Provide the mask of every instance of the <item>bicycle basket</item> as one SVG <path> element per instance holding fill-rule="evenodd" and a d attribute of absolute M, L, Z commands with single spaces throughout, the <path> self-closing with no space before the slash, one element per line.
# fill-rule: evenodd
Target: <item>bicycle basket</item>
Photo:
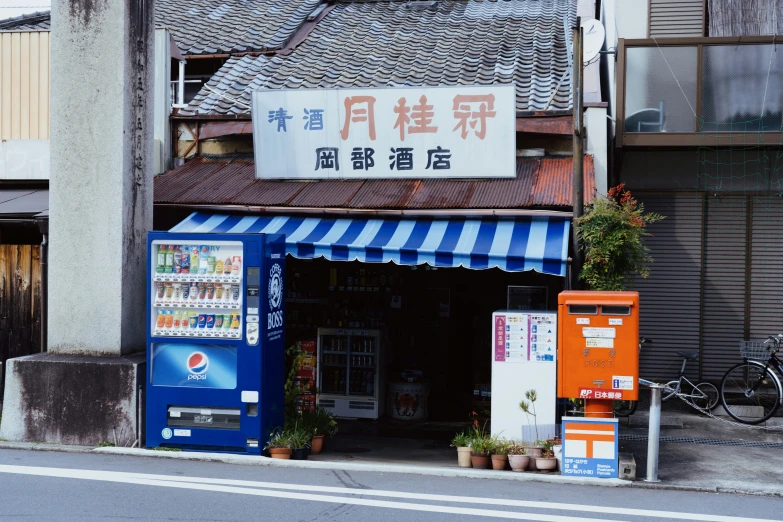
<path fill-rule="evenodd" d="M 743 358 L 762 360 L 766 360 L 769 355 L 767 350 L 768 346 L 765 341 L 757 340 L 741 340 L 739 343 L 740 353 Z"/>

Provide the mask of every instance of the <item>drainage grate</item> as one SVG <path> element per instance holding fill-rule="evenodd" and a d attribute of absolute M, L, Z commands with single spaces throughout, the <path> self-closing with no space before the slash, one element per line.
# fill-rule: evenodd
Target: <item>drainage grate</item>
<path fill-rule="evenodd" d="M 707 445 L 730 446 L 753 447 L 772 448 L 783 449 L 783 443 L 769 442 L 761 442 L 734 440 L 712 439 L 706 439 L 687 437 L 665 436 L 660 436 L 660 442 L 683 443 L 687 443 Z M 620 440 L 633 441 L 648 441 L 648 435 L 638 435 L 622 434 L 619 436 Z"/>

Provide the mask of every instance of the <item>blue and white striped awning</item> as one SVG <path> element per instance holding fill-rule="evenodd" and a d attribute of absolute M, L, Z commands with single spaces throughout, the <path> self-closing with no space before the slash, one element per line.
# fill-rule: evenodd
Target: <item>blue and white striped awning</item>
<path fill-rule="evenodd" d="M 320 257 L 335 261 L 392 262 L 402 265 L 428 264 L 437 267 L 464 267 L 474 269 L 498 268 L 508 271 L 535 271 L 565 277 L 570 223 L 567 218 L 526 216 L 505 219 L 494 217 L 473 217 L 441 219 L 419 218 L 411 219 L 281 216 L 244 216 L 195 212 L 169 231 L 180 233 L 261 233 L 286 235 L 286 253 L 298 258 L 308 259 Z"/>

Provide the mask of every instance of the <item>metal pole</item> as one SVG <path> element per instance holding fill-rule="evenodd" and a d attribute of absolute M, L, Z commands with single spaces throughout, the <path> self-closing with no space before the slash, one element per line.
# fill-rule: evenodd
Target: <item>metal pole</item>
<path fill-rule="evenodd" d="M 185 66 L 187 62 L 184 60 L 180 60 L 178 70 L 178 86 L 177 101 L 177 105 L 184 106 L 184 95 L 185 73 Z"/>
<path fill-rule="evenodd" d="M 579 289 L 578 276 L 582 266 L 582 252 L 576 229 L 576 220 L 583 215 L 584 188 L 583 171 L 583 55 L 582 47 L 583 37 L 580 19 L 578 16 L 573 32 L 572 89 L 574 127 L 573 132 L 573 165 L 572 188 L 573 217 L 572 238 L 573 253 L 572 276 L 573 280 L 572 288 Z"/>
<path fill-rule="evenodd" d="M 651 402 L 649 419 L 648 440 L 647 471 L 645 481 L 650 482 L 658 482 L 659 439 L 660 434 L 661 400 L 663 385 L 654 384 L 650 386 L 651 392 Z"/>

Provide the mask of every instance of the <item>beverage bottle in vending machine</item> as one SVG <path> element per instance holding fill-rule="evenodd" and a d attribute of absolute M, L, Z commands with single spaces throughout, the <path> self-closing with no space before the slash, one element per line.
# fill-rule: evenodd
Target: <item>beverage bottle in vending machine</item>
<path fill-rule="evenodd" d="M 156 327 L 159 328 L 163 328 L 165 325 L 165 313 L 163 310 L 159 310 L 157 315 L 156 322 Z"/>
<path fill-rule="evenodd" d="M 207 274 L 208 268 L 209 248 L 207 245 L 203 245 L 200 247 L 199 264 L 199 274 Z"/>
<path fill-rule="evenodd" d="M 174 314 L 173 323 L 173 327 L 176 329 L 180 328 L 181 324 L 181 311 L 177 310 Z"/>
<path fill-rule="evenodd" d="M 170 310 L 166 312 L 165 319 L 165 328 L 170 329 L 173 327 L 173 314 Z"/>
<path fill-rule="evenodd" d="M 224 263 L 224 268 L 223 272 L 225 276 L 231 274 L 232 270 L 232 261 L 230 257 L 227 257 Z"/>
<path fill-rule="evenodd" d="M 173 268 L 174 273 L 181 273 L 182 265 L 182 253 L 181 248 L 178 244 L 174 247 Z"/>
<path fill-rule="evenodd" d="M 192 273 L 199 273 L 199 249 L 198 245 L 192 245 L 190 248 L 190 269 Z"/>
<path fill-rule="evenodd" d="M 181 247 L 181 273 L 186 274 L 190 273 L 190 261 L 191 261 L 189 248 L 186 244 Z"/>
<path fill-rule="evenodd" d="M 164 269 L 165 273 L 172 273 L 174 264 L 174 246 L 170 244 L 166 250 L 165 265 Z"/>
<path fill-rule="evenodd" d="M 166 245 L 158 245 L 157 257 L 156 270 L 157 273 L 164 273 L 165 271 Z"/>

